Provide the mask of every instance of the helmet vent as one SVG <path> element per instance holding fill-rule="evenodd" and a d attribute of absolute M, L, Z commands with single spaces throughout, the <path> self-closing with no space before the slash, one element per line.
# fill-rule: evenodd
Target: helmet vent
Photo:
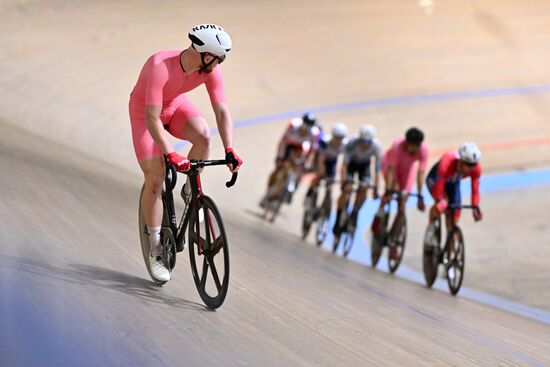
<path fill-rule="evenodd" d="M 199 46 L 204 46 L 204 42 L 202 41 L 197 37 L 195 35 L 189 34 L 189 37 L 191 41 L 195 44 Z"/>

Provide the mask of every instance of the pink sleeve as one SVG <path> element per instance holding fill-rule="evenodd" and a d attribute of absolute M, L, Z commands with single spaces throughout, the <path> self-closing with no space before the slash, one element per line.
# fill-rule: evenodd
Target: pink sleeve
<path fill-rule="evenodd" d="M 226 96 L 225 96 L 223 80 L 220 69 L 217 65 L 213 70 L 207 77 L 205 82 L 208 93 L 212 104 L 218 103 L 222 103 L 226 101 Z"/>
<path fill-rule="evenodd" d="M 427 145 L 423 143 L 421 144 L 420 153 L 419 170 L 425 173 L 427 166 L 429 154 L 429 150 Z"/>
<path fill-rule="evenodd" d="M 147 81 L 145 91 L 145 105 L 163 106 L 163 89 L 168 79 L 168 71 L 164 63 L 155 63 L 154 59 L 149 60 L 148 73 Z"/>

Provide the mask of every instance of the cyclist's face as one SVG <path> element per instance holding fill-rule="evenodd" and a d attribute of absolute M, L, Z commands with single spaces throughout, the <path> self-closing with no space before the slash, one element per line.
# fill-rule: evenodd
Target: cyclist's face
<path fill-rule="evenodd" d="M 469 164 L 463 161 L 459 161 L 460 163 L 458 169 L 459 172 L 464 175 L 470 173 L 475 166 L 475 164 Z"/>
<path fill-rule="evenodd" d="M 411 143 L 406 143 L 405 148 L 406 152 L 410 155 L 415 155 L 418 151 L 420 147 L 419 145 L 409 144 Z"/>
<path fill-rule="evenodd" d="M 359 144 L 361 148 L 366 149 L 372 144 L 372 140 L 368 140 L 360 138 L 361 139 L 358 139 Z"/>
<path fill-rule="evenodd" d="M 201 71 L 207 73 L 211 73 L 215 67 L 219 64 L 224 61 L 225 57 L 218 57 L 209 53 L 205 53 L 202 57 L 203 64 L 201 68 Z"/>
<path fill-rule="evenodd" d="M 342 145 L 344 138 L 342 137 L 334 137 L 332 138 L 333 146 L 338 147 L 340 147 Z"/>

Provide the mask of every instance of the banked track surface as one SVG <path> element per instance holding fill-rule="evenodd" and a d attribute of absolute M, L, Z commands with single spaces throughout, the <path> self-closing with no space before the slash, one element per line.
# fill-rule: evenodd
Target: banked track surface
<path fill-rule="evenodd" d="M 225 305 L 215 313 L 202 307 L 192 281 L 186 253 L 179 257 L 173 281 L 163 287 L 155 287 L 148 278 L 140 255 L 136 227 L 139 178 L 95 163 L 86 158 L 2 125 L 0 141 L 0 202 L 2 230 L 0 236 L 0 366 L 211 365 L 254 365 L 271 366 L 294 365 L 458 365 L 462 366 L 497 365 L 541 366 L 550 364 L 550 327 L 546 325 L 405 281 L 338 258 L 222 207 L 230 239 L 232 268 L 230 289 Z"/>

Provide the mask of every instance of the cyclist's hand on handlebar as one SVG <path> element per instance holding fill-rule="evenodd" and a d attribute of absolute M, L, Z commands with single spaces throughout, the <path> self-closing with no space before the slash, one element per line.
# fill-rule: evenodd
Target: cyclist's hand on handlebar
<path fill-rule="evenodd" d="M 240 167 L 243 163 L 242 159 L 236 154 L 232 148 L 226 148 L 225 151 L 226 154 L 225 159 L 230 162 L 228 165 L 230 171 L 234 173 L 238 171 Z"/>
<path fill-rule="evenodd" d="M 447 200 L 443 199 L 440 200 L 435 203 L 435 208 L 437 212 L 437 213 L 441 214 L 442 213 L 447 209 L 448 204 Z"/>
<path fill-rule="evenodd" d="M 179 155 L 177 152 L 172 152 L 167 154 L 168 161 L 175 166 L 176 170 L 179 171 L 184 172 L 189 170 L 190 168 L 190 161 L 187 157 Z"/>
<path fill-rule="evenodd" d="M 477 207 L 473 209 L 473 216 L 475 221 L 481 221 L 483 217 L 483 215 L 479 207 Z"/>
<path fill-rule="evenodd" d="M 417 206 L 418 210 L 422 211 L 423 213 L 425 210 L 425 205 L 424 200 L 422 195 L 418 196 Z"/>
<path fill-rule="evenodd" d="M 378 187 L 377 186 L 373 186 L 373 199 L 378 199 L 379 197 Z"/>

